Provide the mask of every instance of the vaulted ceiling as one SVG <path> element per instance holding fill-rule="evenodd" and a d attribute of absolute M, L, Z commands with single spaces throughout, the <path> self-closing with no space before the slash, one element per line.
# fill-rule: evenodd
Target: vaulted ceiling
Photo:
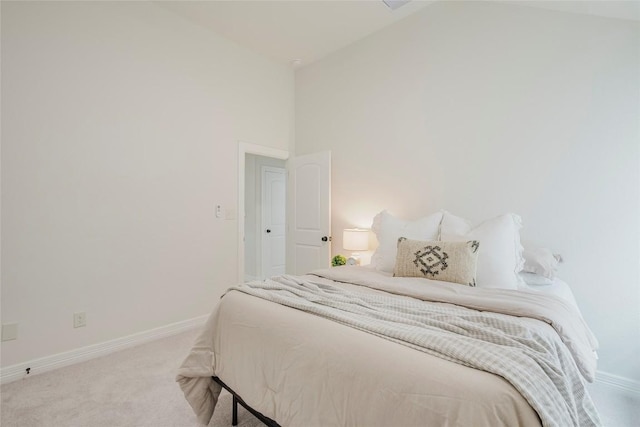
<path fill-rule="evenodd" d="M 233 0 L 229 1 L 158 1 L 157 4 L 197 24 L 207 28 L 237 43 L 281 62 L 296 65 L 306 65 L 429 6 L 437 1 L 457 1 L 453 0 L 413 0 L 393 11 L 380 0 L 293 0 L 285 1 L 259 0 L 255 1 Z M 640 21 L 640 1 L 535 1 L 519 0 L 501 2 L 555 10 L 567 13 L 587 14 Z"/>

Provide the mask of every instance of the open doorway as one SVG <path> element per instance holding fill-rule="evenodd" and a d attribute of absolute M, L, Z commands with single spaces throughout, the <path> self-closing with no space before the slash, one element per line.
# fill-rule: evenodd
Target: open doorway
<path fill-rule="evenodd" d="M 258 275 L 257 260 L 256 252 L 258 248 L 254 240 L 249 239 L 249 245 L 245 244 L 245 234 L 246 216 L 245 202 L 247 198 L 245 195 L 247 181 L 253 182 L 252 186 L 255 188 L 255 181 L 246 179 L 247 159 L 247 155 L 253 155 L 256 159 L 260 158 L 274 160 L 278 160 L 282 162 L 277 167 L 284 165 L 289 157 L 289 152 L 284 150 L 243 142 L 239 141 L 238 146 L 238 223 L 238 238 L 237 255 L 238 253 L 237 276 L 238 282 L 246 281 L 247 275 L 245 265 L 245 253 L 251 257 L 250 265 L 254 266 L 250 270 L 249 279 L 252 279 Z M 255 206 L 255 191 L 254 197 L 250 197 L 249 202 L 251 206 Z M 250 226 L 254 231 L 253 237 L 257 235 L 255 233 L 256 227 L 255 222 L 251 222 Z"/>
<path fill-rule="evenodd" d="M 290 160 L 288 151 L 243 142 L 239 142 L 238 149 L 238 272 L 238 281 L 266 277 L 281 273 L 283 267 L 285 271 L 300 274 L 330 266 L 331 242 L 331 155 L 329 151 L 298 156 Z M 261 179 L 264 172 L 265 182 L 269 179 L 278 188 L 274 191 L 265 193 L 264 198 L 274 197 L 280 201 L 276 217 L 284 220 L 270 222 L 269 217 L 265 220 L 260 206 L 260 219 L 258 219 L 258 205 L 262 206 L 262 191 L 263 183 L 259 184 L 259 198 L 256 184 L 259 162 Z M 267 247 L 266 252 L 279 254 L 270 261 L 277 272 L 263 266 L 263 245 L 266 235 L 275 235 L 273 226 L 282 223 L 284 221 L 284 235 L 281 242 L 276 242 L 276 246 L 285 247 L 283 252 L 273 251 Z M 270 168 L 284 168 L 286 164 L 284 191 L 281 187 L 280 178 L 269 173 Z M 247 176 L 246 168 L 253 169 L 253 175 Z M 245 237 L 245 226 L 249 232 Z M 284 265 L 279 263 L 285 258 Z M 245 254 L 248 260 L 245 264 Z"/>
<path fill-rule="evenodd" d="M 285 274 L 286 249 L 286 189 L 287 185 L 285 160 L 247 153 L 245 153 L 245 180 L 244 203 L 245 207 L 244 228 L 244 280 L 259 280 L 279 274 Z"/>

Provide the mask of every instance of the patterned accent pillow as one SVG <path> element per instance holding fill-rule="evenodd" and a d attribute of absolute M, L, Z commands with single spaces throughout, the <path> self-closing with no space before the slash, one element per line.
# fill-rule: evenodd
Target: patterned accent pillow
<path fill-rule="evenodd" d="M 394 276 L 405 277 L 419 277 L 462 284 L 474 287 L 476 286 L 476 275 L 477 261 L 480 243 L 474 240 L 463 242 L 435 241 L 424 241 L 412 240 L 400 237 L 398 241 L 397 255 L 394 270 Z"/>

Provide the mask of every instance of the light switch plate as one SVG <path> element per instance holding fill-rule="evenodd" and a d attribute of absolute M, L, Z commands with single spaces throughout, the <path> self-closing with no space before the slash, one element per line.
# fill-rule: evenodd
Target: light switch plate
<path fill-rule="evenodd" d="M 85 327 L 86 325 L 86 312 L 76 312 L 73 317 L 74 321 L 74 328 Z"/>

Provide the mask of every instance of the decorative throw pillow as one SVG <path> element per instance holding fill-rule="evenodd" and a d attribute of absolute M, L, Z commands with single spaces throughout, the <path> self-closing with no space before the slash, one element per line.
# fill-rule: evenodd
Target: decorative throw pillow
<path fill-rule="evenodd" d="M 414 221 L 403 220 L 392 215 L 385 210 L 376 215 L 373 221 L 372 230 L 376 235 L 379 245 L 372 257 L 372 263 L 378 270 L 390 273 L 394 271 L 394 267 L 396 260 L 398 238 L 403 237 L 419 240 L 436 240 L 438 236 L 440 224 L 442 217 L 442 212 L 438 212 Z"/>
<path fill-rule="evenodd" d="M 476 286 L 476 270 L 479 248 L 479 241 L 456 242 L 436 241 L 419 241 L 400 237 L 397 244 L 397 256 L 394 271 L 394 276 L 407 277 L 419 277 L 462 284 L 470 286 Z"/>
<path fill-rule="evenodd" d="M 523 248 L 520 241 L 521 218 L 517 215 L 509 213 L 484 221 L 474 227 L 466 220 L 444 211 L 440 231 L 440 239 L 447 241 L 460 241 L 477 240 L 482 244 L 482 250 L 478 256 L 477 275 L 477 286 L 488 288 L 517 289 L 523 283 L 518 274 L 522 269 L 524 262 L 522 255 Z"/>

